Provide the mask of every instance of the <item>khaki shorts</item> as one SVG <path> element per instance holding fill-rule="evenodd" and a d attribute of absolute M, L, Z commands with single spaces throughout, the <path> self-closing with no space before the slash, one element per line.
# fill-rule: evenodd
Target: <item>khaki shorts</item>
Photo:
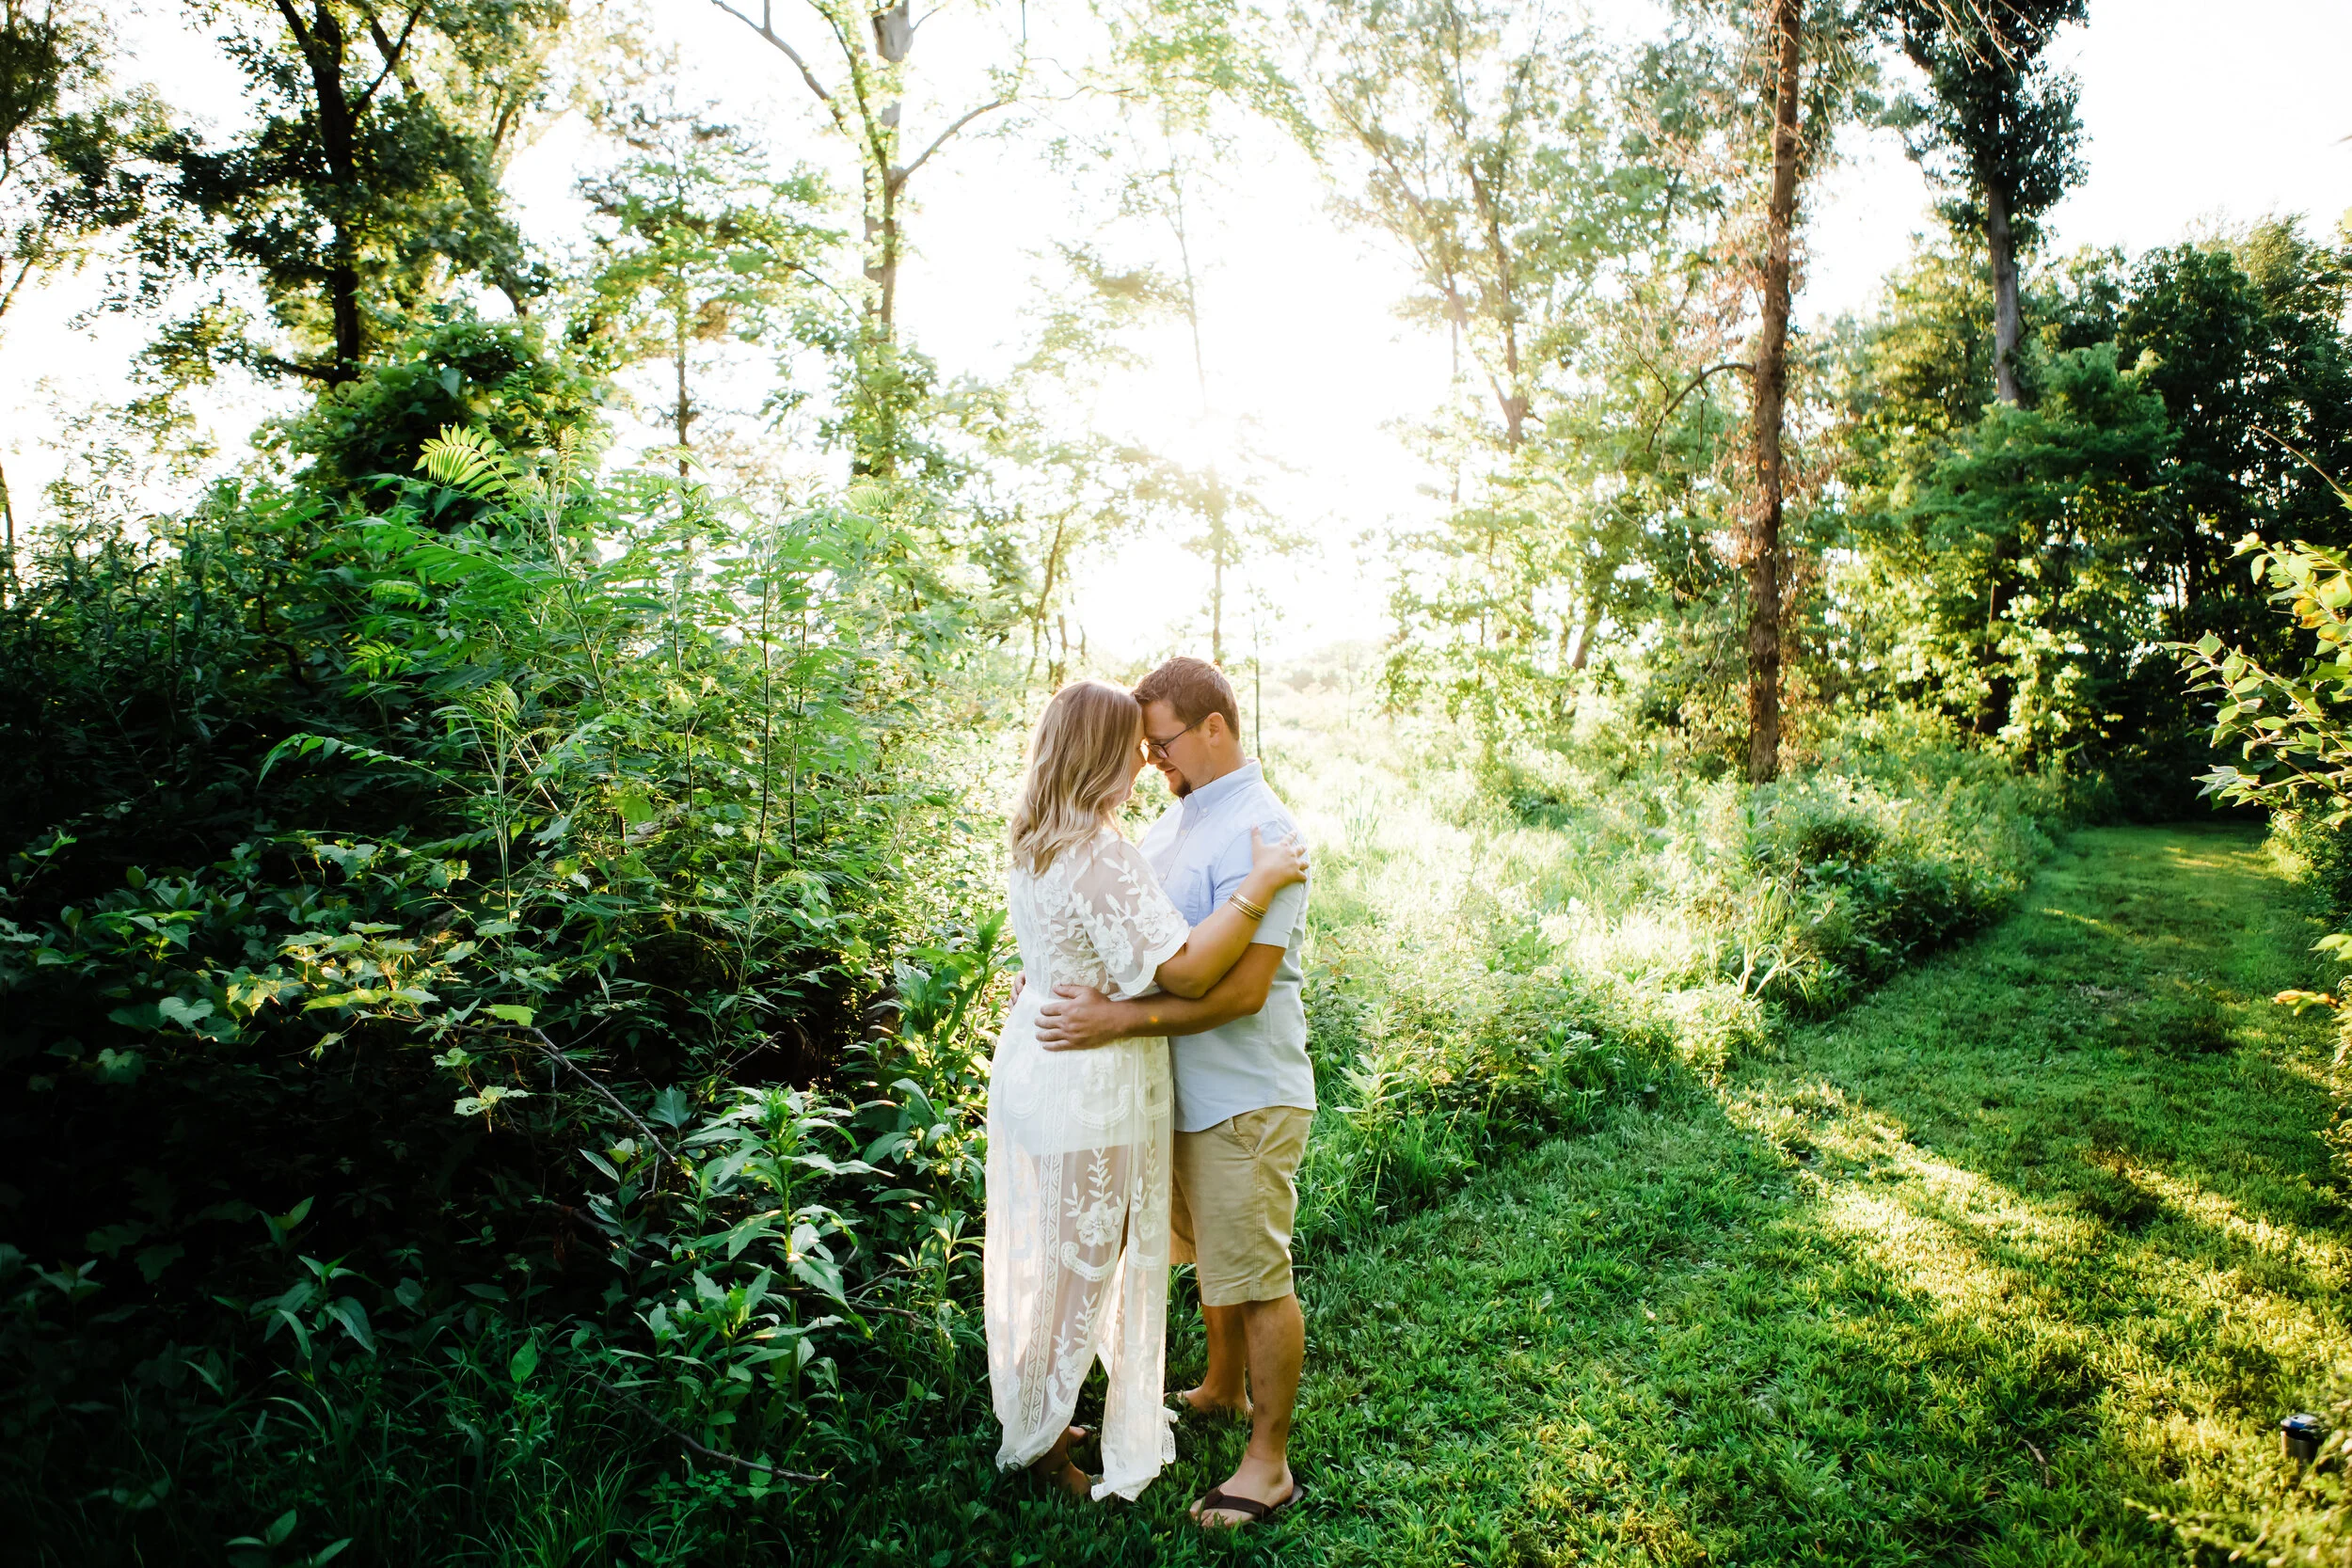
<path fill-rule="evenodd" d="M 1200 1302 L 1209 1307 L 1274 1300 L 1295 1293 L 1290 1246 L 1296 1205 L 1296 1176 L 1313 1113 L 1297 1107 L 1275 1106 L 1243 1113 L 1198 1132 L 1174 1133 L 1171 1216 L 1173 1263 L 1194 1262 Z"/>

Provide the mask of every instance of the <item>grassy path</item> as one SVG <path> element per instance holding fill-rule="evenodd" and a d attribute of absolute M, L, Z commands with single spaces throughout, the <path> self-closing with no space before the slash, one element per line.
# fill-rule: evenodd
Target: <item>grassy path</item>
<path fill-rule="evenodd" d="M 1623 1116 L 1597 1135 L 1559 1143 L 1475 1182 L 1451 1203 L 1314 1269 L 1308 1286 L 1311 1370 L 1295 1452 L 1317 1495 L 1293 1522 L 1244 1541 L 1202 1543 L 1178 1518 L 1184 1498 L 1226 1472 L 1238 1433 L 1187 1439 L 1184 1464 L 1136 1508 L 1095 1518 L 1042 1501 L 975 1506 L 953 1560 L 1265 1560 L 1342 1563 L 2166 1563 L 2182 1549 L 2133 1502 L 2246 1519 L 2284 1497 L 2272 1421 L 2352 1382 L 2352 1216 L 2327 1171 L 2317 1023 L 2296 1022 L 2265 999 L 2297 980 L 2311 934 L 2250 837 L 2219 831 L 2108 830 L 2073 838 L 2007 924 L 1738 1072 L 1718 1095 Z"/>

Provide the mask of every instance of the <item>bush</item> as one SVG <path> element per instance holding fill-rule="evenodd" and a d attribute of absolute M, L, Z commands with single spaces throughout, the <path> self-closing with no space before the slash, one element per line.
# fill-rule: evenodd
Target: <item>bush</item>
<path fill-rule="evenodd" d="M 648 475 L 596 482 L 569 447 L 532 459 L 473 430 L 430 443 L 426 474 L 360 502 L 262 484 L 225 485 L 194 515 L 144 531 L 95 525 L 51 538 L 0 626 L 0 743 L 28 763 L 0 785 L 8 860 L 0 896 L 0 1064 L 27 1086 L 1 1114 L 6 1492 L 72 1538 L 177 1558 L 243 1531 L 265 1540 L 283 1508 L 410 1560 L 440 1558 L 459 1528 L 402 1478 L 485 1474 L 485 1447 L 578 1447 L 609 1424 L 709 1451 L 731 1485 L 873 1459 L 858 1435 L 873 1398 L 967 1397 L 976 1088 L 972 1002 L 997 974 L 993 926 L 920 945 L 961 855 L 945 796 L 917 784 L 952 645 L 943 597 L 878 488 L 770 523 L 728 515 L 703 491 Z M 377 1483 L 341 1460 L 376 1442 L 421 1446 Z"/>

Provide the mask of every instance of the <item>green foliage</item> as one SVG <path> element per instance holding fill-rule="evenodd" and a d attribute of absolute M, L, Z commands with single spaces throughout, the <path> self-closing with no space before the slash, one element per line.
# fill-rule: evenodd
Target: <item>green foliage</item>
<path fill-rule="evenodd" d="M 2230 241 L 2152 252 L 2129 271 L 2114 254 L 2086 251 L 2027 284 L 2030 312 L 2041 325 L 2019 367 L 2024 406 L 1993 406 L 1982 361 L 1981 285 L 1966 257 L 1927 252 L 1891 287 L 1885 314 L 1848 333 L 1846 475 L 1853 487 L 1841 519 L 1852 556 L 1833 557 L 1826 618 L 1816 640 L 1831 689 L 1865 705 L 1892 697 L 1934 707 L 2027 763 L 2109 774 L 2136 813 L 2156 816 L 2185 808 L 2180 783 L 2204 751 L 2201 725 L 2150 649 L 2210 630 L 2272 658 L 2282 649 L 2275 625 L 2228 565 L 2229 543 L 2250 528 L 2276 536 L 2275 519 L 2324 544 L 2343 531 L 2324 486 L 2287 449 L 2335 454 L 2352 388 L 2344 384 L 2341 261 L 2291 225 L 2270 224 Z"/>
<path fill-rule="evenodd" d="M 2219 763 L 2201 778 L 2202 789 L 2218 803 L 2267 808 L 2286 815 L 2286 844 L 2306 847 L 2311 867 L 2328 895 L 2340 894 L 2344 833 L 2352 821 L 2352 729 L 2342 710 L 2352 690 L 2352 562 L 2344 553 L 2306 543 L 2272 546 L 2249 532 L 2238 546 L 2255 584 L 2267 588 L 2270 603 L 2312 638 L 2312 648 L 2294 674 L 2281 674 L 2210 632 L 2195 643 L 2172 645 L 2195 692 L 2214 696 L 2213 738 L 2217 748 L 2235 741 L 2244 766 Z M 2331 992 L 2297 989 L 2281 992 L 2277 1000 L 2298 1009 L 2315 1005 L 2334 1010 L 2339 1038 L 2330 1076 L 2340 1111 L 2330 1133 L 2340 1168 L 2352 1172 L 2352 987 L 2340 975 Z M 2352 932 L 2338 931 L 2316 944 L 2340 967 L 2352 967 Z M 2345 508 L 2352 509 L 2352 493 L 2335 490 Z"/>
<path fill-rule="evenodd" d="M 2057 353 L 2042 370 L 2042 400 L 2031 409 L 1994 404 L 1915 482 L 1897 488 L 1889 513 L 1860 517 L 1873 554 L 1846 594 L 1869 605 L 1881 645 L 1872 651 L 1908 692 L 1934 699 L 1968 725 L 2032 763 L 2081 753 L 2094 766 L 2163 742 L 2171 692 L 2145 665 L 2144 649 L 2164 628 L 2144 587 L 2144 522 L 2170 441 L 2160 401 L 2118 367 L 2111 345 Z"/>
<path fill-rule="evenodd" d="M 285 451 L 310 462 L 297 475 L 302 487 L 341 500 L 360 501 L 386 477 L 413 477 L 428 443 L 450 427 L 478 428 L 509 451 L 537 451 L 589 438 L 601 388 L 580 367 L 548 349 L 544 329 L 531 321 L 485 322 L 465 313 L 443 309 L 358 379 L 327 389 L 276 434 Z M 457 503 L 458 515 L 471 515 L 480 503 Z"/>
<path fill-rule="evenodd" d="M 726 341 L 780 348 L 800 313 L 812 310 L 812 258 L 838 237 L 814 227 L 807 216 L 826 197 L 814 176 L 804 172 L 780 182 L 766 175 L 766 152 L 744 128 L 714 121 L 707 110 L 684 107 L 673 97 L 619 106 L 603 118 L 629 151 L 617 166 L 579 182 L 596 216 L 595 261 L 566 329 L 592 361 L 617 371 L 654 357 L 666 361 L 665 415 L 684 464 L 694 423 L 707 412 L 691 388 L 710 345 Z M 787 385 L 770 396 L 770 410 L 789 404 L 795 395 Z"/>
<path fill-rule="evenodd" d="M 188 374 L 205 358 L 332 385 L 352 379 L 383 344 L 402 341 L 458 276 L 477 275 L 519 305 L 546 290 L 548 281 L 530 261 L 497 184 L 498 167 L 542 85 L 542 35 L 564 20 L 561 0 L 419 5 L 395 27 L 363 5 L 319 0 L 309 8 L 213 0 L 202 8 L 252 94 L 254 124 L 224 146 L 187 144 L 173 150 L 172 204 L 160 204 L 141 246 L 143 262 L 157 276 L 244 271 L 260 285 L 285 346 L 253 338 L 240 311 L 221 303 L 207 309 L 181 333 L 193 351 Z"/>
<path fill-rule="evenodd" d="M 2016 0 L 1997 8 L 1963 8 L 1930 0 L 1882 0 L 1879 5 L 1907 58 L 1927 77 L 1928 99 L 1902 103 L 1896 117 L 1907 133 L 1908 150 L 1951 195 L 1943 208 L 1954 229 L 1981 234 L 1994 221 L 2028 246 L 2038 232 L 2039 219 L 2083 175 L 2076 85 L 2070 75 L 2054 70 L 2042 55 L 2061 24 L 2086 21 L 2086 0 Z"/>
<path fill-rule="evenodd" d="M 1565 728 L 1605 637 L 1624 641 L 1697 590 L 1721 593 L 1726 575 L 1698 538 L 1722 520 L 1722 498 L 1702 493 L 1726 431 L 1720 399 L 1675 393 L 1687 370 L 1661 371 L 1728 196 L 1724 171 L 1680 160 L 1689 123 L 1661 124 L 1708 95 L 1700 81 L 1724 61 L 1705 48 L 1632 59 L 1591 28 L 1501 6 L 1431 4 L 1335 6 L 1321 15 L 1303 98 L 1305 140 L 1345 179 L 1347 215 L 1390 238 L 1411 262 L 1414 287 L 1401 312 L 1451 333 L 1462 373 L 1421 438 L 1433 470 L 1449 476 L 1449 505 L 1438 525 L 1396 539 L 1404 562 L 1390 609 L 1398 627 L 1386 684 L 1400 706 L 1432 702 L 1503 737 Z"/>
<path fill-rule="evenodd" d="M 18 1437 L 122 1385 L 124 1351 L 176 1366 L 172 1338 L 225 1357 L 201 1397 L 178 1380 L 138 1396 L 98 1461 L 152 1473 L 121 1443 L 185 1449 L 171 1529 L 204 1528 L 237 1495 L 192 1480 L 212 1465 L 246 1469 L 274 1504 L 303 1472 L 301 1452 L 205 1403 L 265 1407 L 272 1361 L 360 1428 L 414 1404 L 464 1408 L 431 1347 L 533 1325 L 562 1335 L 567 1379 L 755 1466 L 832 1467 L 862 1418 L 838 1413 L 842 1366 L 956 1369 L 971 1332 L 944 1303 L 968 1291 L 973 1157 L 934 1131 L 975 1124 L 974 998 L 994 976 L 993 931 L 930 959 L 908 942 L 959 854 L 939 797 L 915 782 L 963 620 L 873 490 L 765 521 L 733 515 L 700 489 L 641 474 L 595 479 L 566 432 L 549 452 L 510 452 L 479 425 L 427 441 L 419 476 L 349 500 L 257 483 L 223 485 L 199 512 L 140 535 L 97 523 L 49 538 L 0 638 L 10 683 L 0 732 L 30 759 L 0 798 L 12 859 L 0 916 L 1 1058 L 26 1087 L 6 1117 L 10 1202 L 11 1256 L 35 1271 L 6 1346 Z M 911 999 L 904 1044 L 858 1045 L 891 948 Z M 352 1538 L 426 1528 L 406 1549 L 432 1558 L 442 1523 L 342 1497 Z M 60 1320 L 36 1309 L 55 1275 L 86 1310 Z M 964 1412 L 970 1378 L 924 1373 Z M 849 1380 L 853 1405 L 890 1382 L 868 1369 Z M 90 1314 L 149 1326 L 91 1335 Z"/>
<path fill-rule="evenodd" d="M 2234 644 L 2276 657 L 2284 654 L 2283 627 L 2240 582 L 2231 563 L 2236 541 L 2246 532 L 2342 546 L 2352 534 L 2323 474 L 2352 471 L 2352 345 L 2343 328 L 2352 278 L 2340 249 L 2312 241 L 2292 222 L 2271 221 L 2222 242 L 2157 249 L 2139 259 L 2117 325 L 2121 362 L 2138 366 L 2141 386 L 2162 397 L 2175 436 L 2163 472 L 2164 487 L 2146 521 L 2145 572 L 2165 586 L 2175 609 L 2167 632 L 2184 642 L 2210 629 Z"/>
<path fill-rule="evenodd" d="M 8 1 L 0 7 L 0 318 L 18 301 L 23 287 L 81 264 L 103 233 L 137 220 L 154 186 L 153 168 L 142 166 L 142 155 L 168 151 L 174 142 L 163 106 L 151 91 L 118 91 L 110 80 L 114 43 L 102 11 L 78 6 Z"/>

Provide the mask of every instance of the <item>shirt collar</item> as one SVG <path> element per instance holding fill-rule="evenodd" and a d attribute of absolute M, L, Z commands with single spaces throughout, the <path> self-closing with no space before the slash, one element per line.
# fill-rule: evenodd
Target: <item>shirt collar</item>
<path fill-rule="evenodd" d="M 1251 760 L 1209 784 L 1196 787 L 1182 799 L 1184 820 L 1188 825 L 1198 821 L 1200 816 L 1262 779 L 1262 767 L 1257 761 Z"/>

